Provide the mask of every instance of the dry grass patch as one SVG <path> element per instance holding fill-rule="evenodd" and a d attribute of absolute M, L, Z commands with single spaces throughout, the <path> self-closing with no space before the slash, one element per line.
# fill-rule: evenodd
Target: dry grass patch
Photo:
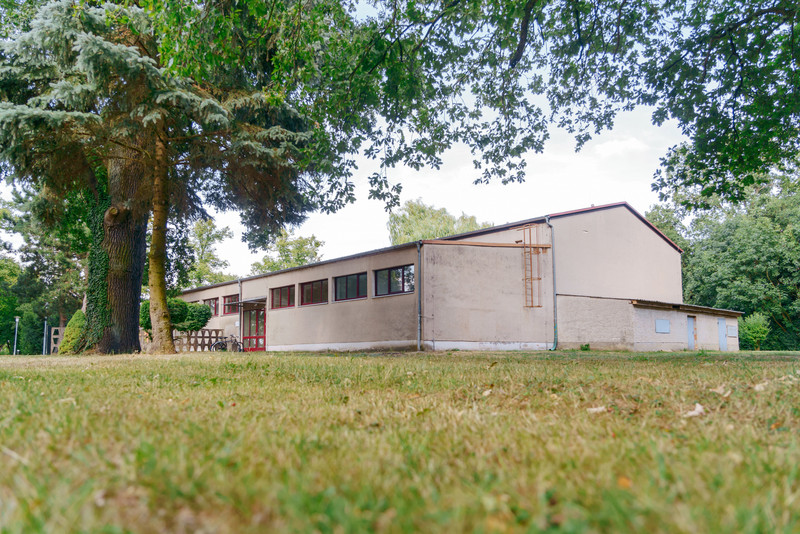
<path fill-rule="evenodd" d="M 266 530 L 313 531 L 541 531 L 797 532 L 800 528 L 799 424 L 800 408 L 800 368 L 796 354 L 738 354 L 454 353 L 387 355 L 251 354 L 112 357 L 0 358 L 0 528 L 5 532 L 262 532 Z"/>

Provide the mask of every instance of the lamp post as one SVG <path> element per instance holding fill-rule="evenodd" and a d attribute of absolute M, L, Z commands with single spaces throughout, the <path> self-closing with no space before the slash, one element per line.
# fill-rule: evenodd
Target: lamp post
<path fill-rule="evenodd" d="M 18 328 L 20 317 L 21 316 L 15 316 L 15 329 L 14 348 L 13 355 L 17 355 L 17 344 Z"/>

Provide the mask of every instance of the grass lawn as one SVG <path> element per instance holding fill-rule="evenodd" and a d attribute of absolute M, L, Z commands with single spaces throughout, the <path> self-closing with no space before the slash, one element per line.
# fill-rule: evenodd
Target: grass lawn
<path fill-rule="evenodd" d="M 218 532 L 313 531 L 460 532 L 464 531 L 645 532 L 800 532 L 800 353 L 615 354 L 584 352 L 532 353 L 452 353 L 344 355 L 274 354 L 0 358 L 0 532 Z"/>

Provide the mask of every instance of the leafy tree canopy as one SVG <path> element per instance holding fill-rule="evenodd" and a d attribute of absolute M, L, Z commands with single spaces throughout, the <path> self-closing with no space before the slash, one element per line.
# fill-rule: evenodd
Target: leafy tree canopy
<path fill-rule="evenodd" d="M 674 118 L 690 141 L 674 148 L 664 157 L 665 173 L 657 174 L 655 187 L 668 194 L 675 186 L 692 187 L 700 194 L 692 199 L 699 203 L 714 193 L 740 200 L 746 188 L 776 166 L 791 165 L 800 145 L 800 80 L 798 4 L 791 0 L 726 0 L 674 2 L 668 0 L 589 2 L 581 0 L 506 2 L 477 0 L 394 2 L 375 2 L 369 16 L 358 16 L 359 3 L 345 0 L 276 3 L 232 2 L 229 8 L 202 3 L 188 9 L 182 1 L 144 3 L 164 38 L 159 43 L 162 55 L 173 60 L 171 69 L 196 79 L 213 79 L 212 69 L 236 63 L 244 57 L 253 61 L 253 77 L 264 82 L 269 98 L 290 103 L 315 123 L 314 140 L 339 155 L 362 148 L 389 168 L 398 163 L 438 167 L 440 151 L 462 141 L 474 150 L 481 182 L 496 177 L 506 181 L 522 179 L 525 151 L 541 151 L 551 123 L 569 130 L 580 147 L 592 134 L 612 125 L 617 112 L 639 104 L 652 105 L 655 125 Z M 384 175 L 372 177 L 378 195 L 391 191 Z M 326 174 L 341 174 L 339 160 L 325 159 Z M 242 43 L 255 45 L 246 51 Z"/>
<path fill-rule="evenodd" d="M 352 197 L 350 154 L 361 150 L 382 161 L 384 170 L 372 177 L 373 195 L 396 202 L 397 184 L 390 184 L 385 170 L 399 163 L 438 167 L 442 151 L 462 141 L 474 150 L 481 182 L 496 177 L 506 181 L 523 179 L 525 151 L 541 151 L 551 123 L 575 133 L 579 147 L 595 132 L 612 126 L 616 112 L 640 104 L 655 105 L 654 123 L 675 119 L 691 141 L 671 150 L 665 161 L 667 171 L 657 177 L 657 187 L 668 193 L 677 185 L 691 185 L 702 193 L 694 202 L 716 193 L 736 198 L 766 170 L 790 163 L 798 151 L 798 73 L 797 2 L 728 0 L 676 2 L 650 0 L 633 5 L 621 0 L 600 3 L 570 0 L 497 4 L 480 0 L 458 0 L 451 2 L 376 2 L 366 15 L 357 2 L 346 0 L 271 2 L 186 2 L 146 0 L 126 9 L 108 4 L 113 22 L 84 5 L 73 11 L 76 19 L 105 18 L 112 31 L 129 29 L 141 35 L 139 55 L 156 59 L 155 67 L 175 76 L 150 85 L 166 92 L 160 99 L 178 106 L 202 131 L 228 130 L 229 113 L 268 108 L 279 115 L 294 114 L 301 120 L 281 133 L 293 148 L 292 165 L 306 170 L 305 205 L 332 209 Z M 36 2 L 3 2 L 7 31 L 25 28 L 21 21 Z M 224 194 L 225 188 L 213 187 L 211 201 L 231 209 L 243 195 Z M 186 89 L 206 104 L 207 114 L 194 112 Z M 151 121 L 164 115 L 157 105 L 139 109 Z M 219 101 L 234 107 L 207 108 L 224 93 L 230 96 Z M 244 202 L 239 207 L 251 223 L 255 216 Z M 260 97 L 245 94 L 244 87 L 258 88 Z M 112 50 L 104 45 L 91 51 L 108 55 Z M 151 50 L 143 37 L 154 35 Z M 152 68 L 138 73 L 152 78 Z"/>
<path fill-rule="evenodd" d="M 82 195 L 71 193 L 59 199 L 46 189 L 37 190 L 29 187 L 19 187 L 12 191 L 12 200 L 0 203 L 4 208 L 0 228 L 10 233 L 18 234 L 23 240 L 17 251 L 24 266 L 24 270 L 16 289 L 25 302 L 31 302 L 35 310 L 41 318 L 52 314 L 59 318 L 59 326 L 65 326 L 66 322 L 81 305 L 86 288 L 86 272 L 90 238 L 90 233 L 84 222 L 87 212 L 85 201 Z"/>
<path fill-rule="evenodd" d="M 190 233 L 189 242 L 196 258 L 189 272 L 189 279 L 190 287 L 197 287 L 214 284 L 236 279 L 236 276 L 224 272 L 230 265 L 229 261 L 218 256 L 215 247 L 223 241 L 233 237 L 233 232 L 226 226 L 218 229 L 211 218 L 199 220 L 195 222 Z"/>
<path fill-rule="evenodd" d="M 492 222 L 478 222 L 475 216 L 468 216 L 463 213 L 458 218 L 450 214 L 445 208 L 437 209 L 417 199 L 416 201 L 407 201 L 402 208 L 394 212 L 390 213 L 387 227 L 389 231 L 391 244 L 394 245 L 426 239 L 433 239 L 462 233 L 492 226 Z"/>
<path fill-rule="evenodd" d="M 684 300 L 688 303 L 743 311 L 747 315 L 760 312 L 769 319 L 769 332 L 761 348 L 796 350 L 800 348 L 800 248 L 800 186 L 795 175 L 769 177 L 761 180 L 761 184 L 748 187 L 742 202 L 735 205 L 715 200 L 714 207 L 694 216 L 689 226 L 679 223 L 673 227 L 688 242 L 683 259 Z M 683 211 L 678 206 L 674 211 L 679 214 Z"/>
<path fill-rule="evenodd" d="M 318 250 L 325 244 L 313 235 L 309 237 L 295 236 L 290 232 L 284 230 L 275 240 L 273 245 L 269 247 L 267 255 L 262 260 L 251 265 L 251 275 L 262 274 L 273 272 L 289 268 L 302 266 L 321 261 L 322 257 Z"/>

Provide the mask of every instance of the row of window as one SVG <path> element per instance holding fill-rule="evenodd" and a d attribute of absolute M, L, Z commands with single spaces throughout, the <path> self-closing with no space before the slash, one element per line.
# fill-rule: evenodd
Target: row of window
<path fill-rule="evenodd" d="M 375 296 L 382 296 L 414 292 L 414 264 L 374 271 L 375 283 Z M 367 298 L 367 272 L 363 272 L 334 278 L 334 301 L 342 301 Z M 324 279 L 300 284 L 300 305 L 321 304 L 327 303 L 329 293 L 328 279 Z M 294 307 L 296 302 L 295 285 L 270 289 L 270 309 L 276 309 Z M 223 315 L 237 314 L 238 295 L 223 296 Z M 202 301 L 211 308 L 213 317 L 219 314 L 217 298 L 213 298 Z"/>
<path fill-rule="evenodd" d="M 407 265 L 374 271 L 375 281 L 374 296 L 382 296 L 414 292 L 414 265 Z M 334 301 L 343 301 L 363 298 L 367 298 L 367 272 L 363 272 L 334 278 Z M 328 302 L 329 288 L 328 279 L 324 279 L 300 284 L 300 305 L 323 304 Z M 295 285 L 270 289 L 270 309 L 277 309 L 295 306 Z"/>
<path fill-rule="evenodd" d="M 237 305 L 238 299 L 238 295 L 223 296 L 223 314 L 228 315 L 237 313 L 238 311 Z M 218 304 L 218 298 L 204 299 L 203 303 L 209 306 L 212 312 L 212 316 L 216 316 L 219 315 Z"/>

